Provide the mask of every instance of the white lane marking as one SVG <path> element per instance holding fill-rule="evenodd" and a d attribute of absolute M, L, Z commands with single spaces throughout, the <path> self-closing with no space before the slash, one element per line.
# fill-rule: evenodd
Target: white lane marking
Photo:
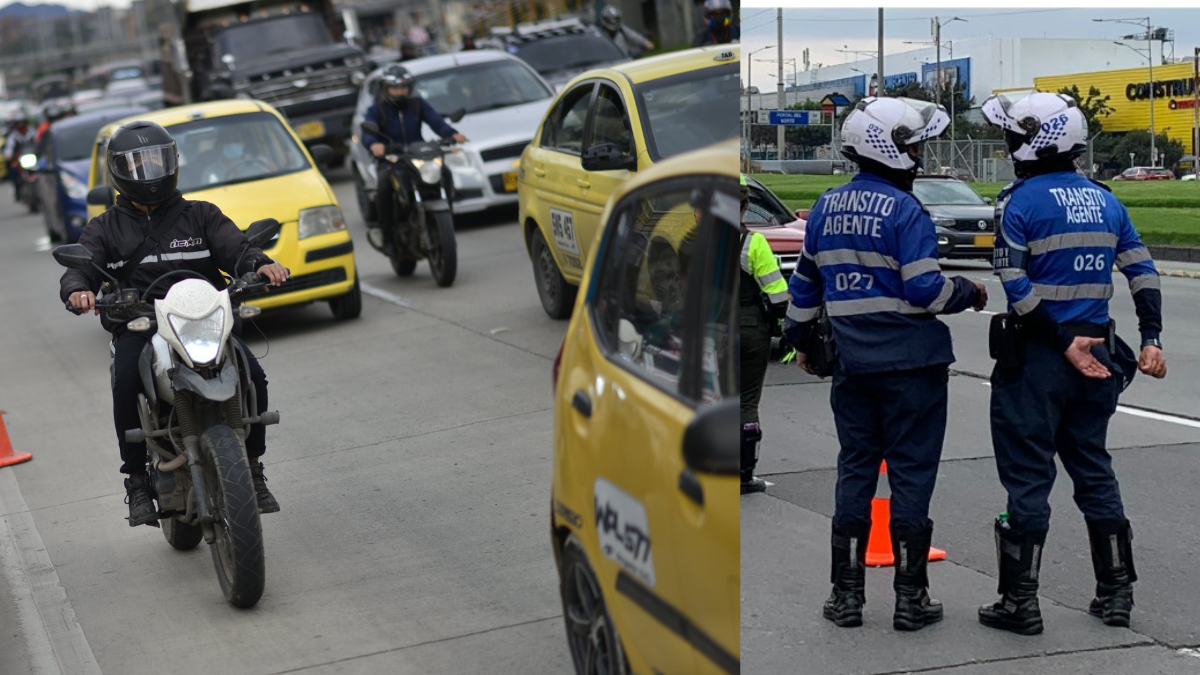
<path fill-rule="evenodd" d="M 46 251 L 50 250 L 53 246 L 50 240 L 49 236 L 44 236 L 38 238 L 35 242 L 35 251 Z"/>
<path fill-rule="evenodd" d="M 367 283 L 360 282 L 360 287 L 363 292 L 382 300 L 401 306 L 411 308 L 418 308 L 420 304 L 415 301 L 379 288 L 373 286 Z"/>
<path fill-rule="evenodd" d="M 1182 648 L 1177 650 L 1177 653 L 1183 656 L 1190 656 L 1196 658 L 1200 658 L 1200 650 L 1193 648 Z"/>
<path fill-rule="evenodd" d="M 1200 428 L 1200 421 L 1182 417 L 1124 406 L 1118 405 L 1117 412 L 1123 413 L 1158 421 L 1168 422 L 1184 426 L 1195 428 Z M 984 381 L 980 383 L 986 387 L 991 387 L 990 382 Z"/>
<path fill-rule="evenodd" d="M 9 514 L 0 519 L 0 567 L 17 603 L 19 621 L 32 659 L 31 665 L 35 675 L 103 675 L 81 627 L 76 620 L 72 605 L 60 583 L 59 578 L 18 486 L 13 469 L 0 469 L 0 513 Z"/>

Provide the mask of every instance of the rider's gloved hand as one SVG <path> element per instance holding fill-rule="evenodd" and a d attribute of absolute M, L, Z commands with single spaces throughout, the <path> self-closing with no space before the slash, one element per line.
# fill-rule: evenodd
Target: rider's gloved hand
<path fill-rule="evenodd" d="M 92 311 L 96 314 L 100 313 L 96 307 L 96 301 L 95 294 L 90 291 L 80 291 L 72 293 L 69 297 L 69 300 L 72 306 L 81 311 L 80 314 L 88 311 Z"/>
<path fill-rule="evenodd" d="M 288 279 L 290 272 L 286 267 L 276 262 L 261 267 L 256 271 L 260 274 L 267 277 L 271 285 L 278 286 Z"/>

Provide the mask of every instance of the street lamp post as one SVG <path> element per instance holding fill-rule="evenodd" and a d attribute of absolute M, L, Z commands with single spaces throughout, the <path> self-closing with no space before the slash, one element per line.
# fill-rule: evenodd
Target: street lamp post
<path fill-rule="evenodd" d="M 933 40 L 936 46 L 935 87 L 935 103 L 940 105 L 941 81 L 941 61 L 940 36 L 941 28 L 946 25 L 955 21 L 967 22 L 967 20 L 959 17 L 952 17 L 944 21 L 935 16 L 932 23 L 933 31 Z"/>
<path fill-rule="evenodd" d="M 747 63 L 748 69 L 746 89 L 747 97 L 747 145 L 752 151 L 753 145 L 753 129 L 752 116 L 753 112 L 752 103 L 752 71 L 753 55 L 757 53 L 774 47 L 776 45 L 769 45 L 749 52 L 747 56 Z M 761 104 L 761 93 L 760 95 L 760 106 Z"/>
<path fill-rule="evenodd" d="M 1121 23 L 1143 27 L 1147 30 L 1145 35 L 1147 43 L 1146 56 L 1149 68 L 1149 102 L 1150 140 L 1150 166 L 1157 166 L 1157 156 L 1155 130 L 1154 85 L 1152 44 L 1153 34 L 1150 16 L 1143 19 L 1093 19 L 1094 22 L 1102 22 Z M 1141 50 L 1135 48 L 1122 42 L 1113 42 L 1118 44 L 1141 54 Z"/>

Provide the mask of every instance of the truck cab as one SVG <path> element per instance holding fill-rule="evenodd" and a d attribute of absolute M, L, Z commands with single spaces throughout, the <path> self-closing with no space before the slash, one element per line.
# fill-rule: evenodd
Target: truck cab
<path fill-rule="evenodd" d="M 346 155 L 358 87 L 371 67 L 360 48 L 339 39 L 339 18 L 330 0 L 230 2 L 226 0 L 188 0 L 182 7 L 176 38 L 164 44 L 163 100 L 168 106 L 236 98 L 262 100 L 282 112 L 305 145 L 326 144 L 334 149 L 339 165 Z"/>

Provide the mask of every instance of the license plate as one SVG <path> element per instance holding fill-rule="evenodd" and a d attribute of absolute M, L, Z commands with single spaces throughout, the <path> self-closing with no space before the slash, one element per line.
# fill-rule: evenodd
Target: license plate
<path fill-rule="evenodd" d="M 302 140 L 308 140 L 321 137 L 325 135 L 325 127 L 323 121 L 317 120 L 298 125 L 295 129 L 297 136 Z"/>
<path fill-rule="evenodd" d="M 975 235 L 974 242 L 975 247 L 994 247 L 995 235 Z"/>
<path fill-rule="evenodd" d="M 514 192 L 518 190 L 517 179 L 518 173 L 514 171 L 502 174 L 502 178 L 505 192 Z"/>

